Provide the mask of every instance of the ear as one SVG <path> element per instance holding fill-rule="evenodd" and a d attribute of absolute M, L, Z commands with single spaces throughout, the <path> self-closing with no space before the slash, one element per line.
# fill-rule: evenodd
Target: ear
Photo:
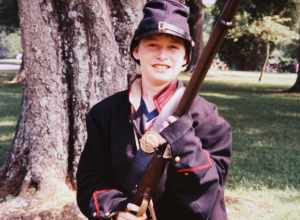
<path fill-rule="evenodd" d="M 185 70 L 187 65 L 188 65 L 188 54 L 186 51 L 184 58 L 184 64 L 182 66 L 182 70 Z"/>
<path fill-rule="evenodd" d="M 188 63 L 188 55 L 186 54 L 184 58 L 184 66 L 183 64 L 184 68 Z"/>
<path fill-rule="evenodd" d="M 140 60 L 139 51 L 138 46 L 136 46 L 133 50 L 132 54 L 133 56 L 136 60 Z"/>

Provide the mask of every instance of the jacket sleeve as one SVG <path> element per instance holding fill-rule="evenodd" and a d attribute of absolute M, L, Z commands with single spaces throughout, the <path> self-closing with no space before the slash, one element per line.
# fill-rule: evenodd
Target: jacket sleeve
<path fill-rule="evenodd" d="M 80 158 L 77 173 L 77 202 L 79 207 L 83 214 L 87 216 L 90 219 L 109 219 L 116 211 L 123 210 L 127 203 L 126 198 L 123 193 L 116 189 L 112 183 L 111 165 L 109 152 L 108 142 L 105 137 L 104 131 L 101 127 L 99 122 L 97 123 L 91 111 L 87 116 L 86 122 L 87 126 L 87 133 L 88 135 L 86 144 Z"/>
<path fill-rule="evenodd" d="M 218 115 L 217 111 L 214 105 L 207 103 L 205 113 L 195 111 L 191 111 L 181 117 L 175 122 L 163 130 L 161 134 L 168 142 L 171 147 L 173 162 L 170 167 L 170 173 L 169 178 L 171 179 L 168 186 L 182 206 L 186 208 L 199 217 L 199 219 L 211 219 L 211 215 L 215 215 L 214 210 L 219 204 L 220 200 L 223 200 L 223 186 L 228 171 L 228 167 L 230 162 L 232 137 L 230 125 L 224 119 Z M 196 106 L 198 109 L 204 106 Z"/>

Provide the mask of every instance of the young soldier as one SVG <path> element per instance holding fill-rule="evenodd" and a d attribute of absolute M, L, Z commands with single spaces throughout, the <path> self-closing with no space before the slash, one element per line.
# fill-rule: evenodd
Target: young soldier
<path fill-rule="evenodd" d="M 131 54 L 140 67 L 140 75 L 133 82 L 128 90 L 120 92 L 102 101 L 93 107 L 87 116 L 87 128 L 88 138 L 80 160 L 77 176 L 78 190 L 77 196 L 78 204 L 82 212 L 90 219 L 143 220 L 147 216 L 137 217 L 127 210 L 135 211 L 137 207 L 131 203 L 132 193 L 142 176 L 153 154 L 144 152 L 148 150 L 141 141 L 153 124 L 164 107 L 168 105 L 169 100 L 181 85 L 177 78 L 180 73 L 188 67 L 192 49 L 192 43 L 188 23 L 188 9 L 185 5 L 174 0 L 153 0 L 147 2 L 144 8 L 144 16 L 135 33 L 131 45 Z M 170 117 L 168 121 L 164 123 L 164 127 L 156 136 L 158 145 L 167 141 L 171 155 L 156 193 L 153 198 L 154 208 L 158 220 L 176 219 L 199 220 L 203 219 L 222 220 L 226 219 L 223 190 L 231 155 L 231 130 L 229 124 L 218 114 L 215 106 L 202 98 L 197 96 L 189 111 L 180 118 Z"/>

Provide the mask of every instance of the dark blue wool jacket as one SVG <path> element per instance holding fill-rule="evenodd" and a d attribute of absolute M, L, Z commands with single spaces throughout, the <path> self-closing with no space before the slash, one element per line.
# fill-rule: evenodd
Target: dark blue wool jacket
<path fill-rule="evenodd" d="M 166 128 L 160 134 L 170 143 L 173 159 L 169 161 L 156 194 L 153 199 L 158 220 L 200 220 L 204 219 L 217 220 L 227 219 L 224 203 L 224 184 L 230 162 L 232 135 L 230 125 L 218 114 L 215 106 L 201 97 L 197 97 L 188 113 Z M 133 129 L 133 125 L 130 119 L 131 107 L 128 98 L 128 91 L 123 91 L 105 99 L 93 107 L 87 116 L 87 128 L 88 138 L 80 159 L 77 175 L 77 199 L 80 210 L 90 219 L 108 219 L 116 212 L 125 209 L 126 205 L 130 201 L 132 187 L 128 182 L 131 168 L 137 154 L 137 149 Z"/>

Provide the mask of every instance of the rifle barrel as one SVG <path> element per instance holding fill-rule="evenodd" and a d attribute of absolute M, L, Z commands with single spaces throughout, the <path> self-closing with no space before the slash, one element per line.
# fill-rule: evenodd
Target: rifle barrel
<path fill-rule="evenodd" d="M 227 0 L 223 10 L 217 22 L 214 27 L 206 46 L 205 47 L 197 62 L 193 73 L 188 85 L 178 106 L 174 113 L 175 116 L 179 117 L 183 115 L 184 113 L 188 111 L 192 103 L 198 92 L 200 86 L 204 80 L 215 56 L 218 51 L 223 43 L 224 39 L 227 29 L 231 27 L 231 22 L 235 13 L 236 13 L 240 0 Z"/>

